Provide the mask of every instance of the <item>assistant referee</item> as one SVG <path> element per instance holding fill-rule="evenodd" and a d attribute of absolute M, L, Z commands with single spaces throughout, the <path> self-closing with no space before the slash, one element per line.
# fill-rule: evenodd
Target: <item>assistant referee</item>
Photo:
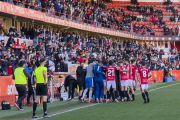
<path fill-rule="evenodd" d="M 29 79 L 31 76 L 24 67 L 25 67 L 25 61 L 20 61 L 20 67 L 16 68 L 13 75 L 13 79 L 15 80 L 15 85 L 18 92 L 18 97 L 19 95 L 17 102 L 15 103 L 15 107 L 19 110 L 24 110 L 22 107 L 22 101 L 25 99 L 26 95 L 26 86 L 27 82 L 26 78 L 28 77 Z"/>
<path fill-rule="evenodd" d="M 37 118 L 39 117 L 35 115 L 37 104 L 39 100 L 41 95 L 42 95 L 43 100 L 43 104 L 44 116 L 42 117 L 47 118 L 52 117 L 48 115 L 47 114 L 47 94 L 48 90 L 47 85 L 47 68 L 45 67 L 44 66 L 46 62 L 46 61 L 43 57 L 40 61 L 40 66 L 35 70 L 34 74 L 35 78 L 34 76 L 34 81 L 37 83 L 36 88 L 36 98 L 33 105 L 33 118 Z"/>

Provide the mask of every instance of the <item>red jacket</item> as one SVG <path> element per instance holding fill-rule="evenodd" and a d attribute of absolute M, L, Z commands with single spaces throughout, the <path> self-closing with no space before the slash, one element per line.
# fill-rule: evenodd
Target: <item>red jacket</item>
<path fill-rule="evenodd" d="M 155 21 L 155 17 L 151 17 L 153 23 Z"/>
<path fill-rule="evenodd" d="M 8 75 L 13 75 L 13 72 L 12 63 L 10 63 L 8 69 Z"/>
<path fill-rule="evenodd" d="M 171 49 L 174 49 L 175 48 L 174 44 L 170 43 L 171 47 Z"/>
<path fill-rule="evenodd" d="M 79 63 L 82 62 L 84 62 L 84 60 L 81 56 L 79 59 L 77 59 Z"/>

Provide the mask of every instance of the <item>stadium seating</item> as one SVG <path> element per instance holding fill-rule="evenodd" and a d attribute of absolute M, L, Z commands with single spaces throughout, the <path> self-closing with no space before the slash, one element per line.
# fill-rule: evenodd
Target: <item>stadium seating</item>
<path fill-rule="evenodd" d="M 156 6 L 157 9 L 161 9 L 162 13 L 163 11 L 163 15 L 164 19 L 163 20 L 169 28 L 172 28 L 174 26 L 180 25 L 180 22 L 174 22 L 170 21 L 170 19 L 167 19 L 174 14 L 171 12 L 169 13 L 166 9 L 167 5 L 163 5 L 163 2 L 138 2 L 139 4 L 139 6 L 152 6 L 156 5 Z M 123 13 L 127 14 L 131 14 L 140 15 L 140 13 L 138 12 L 132 12 L 127 10 L 127 6 L 129 5 L 132 6 L 130 5 L 134 6 L 128 1 L 113 1 L 113 3 L 109 3 L 107 4 L 109 9 L 115 8 L 116 9 L 120 8 L 121 9 L 123 8 L 125 12 Z M 164 33 L 163 29 L 158 27 L 159 26 L 152 26 L 153 30 L 154 28 L 155 34 L 156 36 L 160 36 L 164 35 Z M 149 25 L 151 23 L 151 19 L 150 18 L 145 20 L 147 21 L 145 23 L 144 21 L 138 22 L 133 22 L 135 21 L 131 22 L 135 25 L 135 24 L 140 25 Z M 176 6 L 177 10 L 180 11 L 180 2 L 174 2 L 173 1 L 172 6 Z M 119 20 L 123 20 L 123 17 L 119 17 L 118 16 Z M 177 14 L 180 15 L 180 13 Z"/>

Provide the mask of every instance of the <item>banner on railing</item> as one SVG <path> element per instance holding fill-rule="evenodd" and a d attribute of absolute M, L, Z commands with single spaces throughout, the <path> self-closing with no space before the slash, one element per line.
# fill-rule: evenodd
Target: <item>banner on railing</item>
<path fill-rule="evenodd" d="M 28 47 L 21 45 L 15 45 L 14 43 L 13 48 L 18 49 L 26 49 Z"/>
<path fill-rule="evenodd" d="M 0 5 L 0 9 L 1 7 L 0 11 L 2 12 L 11 14 L 24 17 L 27 18 L 38 20 L 43 21 L 45 21 L 45 14 L 41 12 L 30 9 L 28 9 L 21 7 L 10 4 L 5 2 L 1 2 Z"/>

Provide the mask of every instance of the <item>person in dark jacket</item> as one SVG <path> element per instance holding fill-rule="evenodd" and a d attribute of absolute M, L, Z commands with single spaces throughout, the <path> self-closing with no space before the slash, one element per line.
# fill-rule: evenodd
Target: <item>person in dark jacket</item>
<path fill-rule="evenodd" d="M 24 35 L 27 36 L 27 28 L 25 23 L 23 27 L 22 26 L 21 32 L 24 32 Z"/>
<path fill-rule="evenodd" d="M 55 67 L 55 72 L 61 72 L 60 62 L 57 62 L 57 65 Z"/>
<path fill-rule="evenodd" d="M 12 48 L 12 47 L 14 43 L 14 39 L 13 35 L 11 35 L 8 40 L 7 43 L 6 47 L 8 47 Z"/>
<path fill-rule="evenodd" d="M 1 67 L 0 65 L 0 76 L 5 76 L 4 72 Z"/>
<path fill-rule="evenodd" d="M 169 69 L 167 65 L 166 64 L 164 71 L 163 82 L 165 82 L 165 78 L 168 77 L 169 71 Z"/>
<path fill-rule="evenodd" d="M 73 100 L 74 96 L 74 91 L 76 87 L 77 89 L 77 81 L 73 76 L 69 75 L 65 78 L 65 80 L 64 84 L 66 91 L 68 86 L 69 86 L 69 90 L 68 99 L 66 100 L 70 101 L 68 100 Z"/>
<path fill-rule="evenodd" d="M 34 74 L 34 70 L 36 70 L 32 68 L 34 67 L 30 64 L 28 66 L 29 72 L 31 76 L 32 77 L 28 78 L 28 91 L 27 102 L 27 106 L 30 107 L 34 105 L 30 104 L 30 100 L 29 102 L 31 95 L 33 95 L 33 102 L 34 102 L 36 94 L 35 87 Z"/>
<path fill-rule="evenodd" d="M 1 68 L 5 74 L 6 75 L 7 75 L 7 71 L 9 62 L 7 60 L 4 56 L 1 56 L 0 63 Z"/>
<path fill-rule="evenodd" d="M 82 102 L 81 96 L 82 98 L 82 93 L 84 89 L 85 76 L 86 74 L 85 69 L 83 69 L 84 65 L 83 61 L 82 63 L 81 61 L 80 66 L 79 65 L 76 71 L 77 81 L 77 83 L 79 87 L 79 95 L 78 93 L 79 98 L 79 102 Z"/>

